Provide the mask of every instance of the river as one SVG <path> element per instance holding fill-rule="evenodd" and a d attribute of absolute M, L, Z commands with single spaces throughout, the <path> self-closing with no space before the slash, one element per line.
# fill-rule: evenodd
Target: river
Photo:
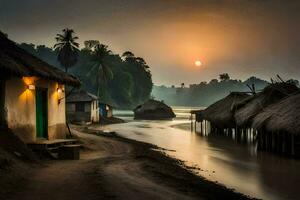
<path fill-rule="evenodd" d="M 169 155 L 185 161 L 188 166 L 198 166 L 202 170 L 195 170 L 196 173 L 210 180 L 215 181 L 234 189 L 239 192 L 258 198 L 277 200 L 278 199 L 299 199 L 300 189 L 299 190 L 300 180 L 300 161 L 285 158 L 265 152 L 256 152 L 255 143 L 251 142 L 240 144 L 230 138 L 223 136 L 210 135 L 206 136 L 190 131 L 190 121 L 188 120 L 190 108 L 180 107 L 175 107 L 174 110 L 177 116 L 176 119 L 168 121 L 134 121 L 132 118 L 132 112 L 128 111 L 117 111 L 113 114 L 128 121 L 128 123 L 111 125 L 103 127 L 104 130 L 117 132 L 120 136 L 144 142 L 151 143 L 163 148 L 169 149 L 175 151 L 166 151 Z"/>

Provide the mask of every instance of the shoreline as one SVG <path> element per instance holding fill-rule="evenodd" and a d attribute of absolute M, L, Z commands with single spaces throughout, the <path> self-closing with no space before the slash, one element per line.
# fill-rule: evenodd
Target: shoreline
<path fill-rule="evenodd" d="M 144 199 L 148 200 L 157 199 L 185 199 L 189 200 L 194 199 L 255 199 L 251 197 L 237 192 L 219 183 L 210 181 L 194 173 L 192 168 L 186 166 L 183 161 L 171 157 L 166 154 L 167 149 L 163 149 L 154 145 L 133 140 L 122 137 L 113 132 L 105 132 L 97 130 L 89 129 L 89 126 L 82 126 L 72 125 L 71 129 L 75 137 L 82 143 L 81 160 L 40 160 L 38 164 L 26 163 L 19 161 L 14 163 L 23 166 L 20 170 L 10 172 L 12 178 L 18 175 L 22 181 L 15 179 L 7 188 L 7 194 L 1 192 L 3 199 L 16 200 L 20 199 L 27 200 L 37 200 L 41 199 L 48 200 L 56 199 L 60 200 L 76 200 L 87 199 L 91 200 L 108 199 L 116 199 L 125 200 L 130 199 L 137 200 Z"/>
<path fill-rule="evenodd" d="M 90 135 L 93 134 L 101 137 L 105 137 L 127 143 L 133 146 L 135 159 L 143 159 L 149 161 L 143 163 L 143 169 L 152 175 L 155 181 L 165 184 L 179 191 L 197 198 L 212 199 L 257 199 L 241 193 L 240 193 L 217 182 L 211 181 L 202 176 L 198 175 L 193 171 L 194 167 L 190 167 L 185 165 L 184 161 L 178 159 L 170 156 L 165 153 L 165 151 L 170 151 L 170 150 L 159 147 L 155 145 L 130 139 L 119 136 L 117 133 L 113 132 L 105 133 L 101 131 L 92 129 L 86 129 L 83 131 L 88 131 Z M 187 125 L 185 124 L 181 124 L 177 126 L 183 125 Z"/>

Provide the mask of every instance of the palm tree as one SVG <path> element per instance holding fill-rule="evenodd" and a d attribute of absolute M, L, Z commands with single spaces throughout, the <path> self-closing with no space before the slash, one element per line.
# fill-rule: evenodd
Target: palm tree
<path fill-rule="evenodd" d="M 68 72 L 68 69 L 76 64 L 78 57 L 78 53 L 79 43 L 78 43 L 75 41 L 79 38 L 78 37 L 73 35 L 75 34 L 74 30 L 66 28 L 61 31 L 64 33 L 60 34 L 57 34 L 57 36 L 55 38 L 57 42 L 54 46 L 54 50 L 58 50 L 58 60 L 63 67 L 64 67 L 66 72 Z"/>
<path fill-rule="evenodd" d="M 135 56 L 132 52 L 128 51 L 124 52 L 122 55 L 122 57 L 129 58 L 130 57 L 134 57 Z"/>
<path fill-rule="evenodd" d="M 86 40 L 88 41 L 84 41 L 84 43 L 85 49 L 92 50 L 98 45 L 100 45 L 100 42 L 97 40 Z"/>
<path fill-rule="evenodd" d="M 92 53 L 92 65 L 91 69 L 87 75 L 92 78 L 96 84 L 97 90 L 97 94 L 98 96 L 103 98 L 105 95 L 105 87 L 108 81 L 113 78 L 113 74 L 112 71 L 108 65 L 106 64 L 105 59 L 107 56 L 111 55 L 112 51 L 108 50 L 108 45 L 98 44 L 94 47 L 94 51 Z"/>

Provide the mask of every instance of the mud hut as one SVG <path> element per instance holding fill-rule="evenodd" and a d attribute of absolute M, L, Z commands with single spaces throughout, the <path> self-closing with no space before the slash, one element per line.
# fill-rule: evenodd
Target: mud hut
<path fill-rule="evenodd" d="M 134 118 L 137 119 L 156 120 L 167 119 L 171 119 L 175 117 L 176 117 L 171 107 L 168 106 L 164 103 L 163 102 L 150 99 L 151 100 L 149 100 L 143 104 L 138 106 L 134 109 Z"/>
<path fill-rule="evenodd" d="M 246 93 L 236 92 L 231 92 L 229 95 L 213 104 L 207 108 L 203 111 L 201 113 L 203 119 L 210 122 L 211 128 L 213 132 L 224 132 L 227 128 L 230 132 L 232 128 L 236 128 L 236 122 L 235 124 L 234 114 L 235 110 L 234 109 L 236 105 L 237 104 L 243 101 L 248 98 L 249 98 L 250 95 Z"/>
<path fill-rule="evenodd" d="M 66 127 L 65 104 L 65 94 L 64 89 L 65 85 L 77 86 L 81 85 L 78 79 L 46 63 L 22 49 L 15 43 L 7 38 L 6 36 L 0 33 L 0 117 L 0 126 L 7 126 L 25 142 L 28 143 L 34 142 L 40 138 L 48 140 L 65 138 L 67 131 Z"/>
<path fill-rule="evenodd" d="M 300 141 L 300 103 L 300 93 L 287 97 L 280 101 L 276 103 L 271 105 L 265 109 L 254 118 L 252 125 L 254 129 L 258 130 L 259 134 L 259 149 L 266 150 L 294 156 L 299 156 L 300 150 L 300 146 L 298 145 Z"/>
<path fill-rule="evenodd" d="M 70 94 L 67 98 L 67 100 L 66 105 L 67 105 L 66 109 L 67 117 L 68 121 L 73 122 L 85 122 L 98 123 L 100 119 L 99 98 L 95 95 L 83 90 L 79 90 L 81 91 L 74 92 Z"/>
<path fill-rule="evenodd" d="M 293 84 L 284 82 L 279 82 L 281 83 L 274 83 L 267 86 L 263 91 L 248 98 L 236 105 L 236 111 L 234 116 L 238 127 L 246 128 L 250 128 L 252 124 L 253 120 L 254 117 L 268 106 L 273 104 L 285 98 L 298 92 L 299 88 L 297 87 Z"/>

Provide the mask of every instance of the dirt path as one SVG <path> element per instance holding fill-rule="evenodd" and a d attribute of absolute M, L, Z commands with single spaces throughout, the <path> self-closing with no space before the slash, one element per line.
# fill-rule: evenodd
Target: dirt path
<path fill-rule="evenodd" d="M 15 200 L 54 200 L 67 200 L 86 199 L 90 200 L 97 199 L 179 199 L 192 199 L 192 198 L 173 189 L 163 184 L 159 184 L 151 178 L 149 174 L 142 169 L 141 162 L 132 157 L 132 145 L 109 138 L 83 133 L 75 130 L 73 132 L 80 138 L 89 149 L 82 152 L 80 161 L 53 161 L 47 162 L 43 168 L 32 169 L 31 176 L 25 185 L 20 187 L 21 189 L 10 199 Z"/>

